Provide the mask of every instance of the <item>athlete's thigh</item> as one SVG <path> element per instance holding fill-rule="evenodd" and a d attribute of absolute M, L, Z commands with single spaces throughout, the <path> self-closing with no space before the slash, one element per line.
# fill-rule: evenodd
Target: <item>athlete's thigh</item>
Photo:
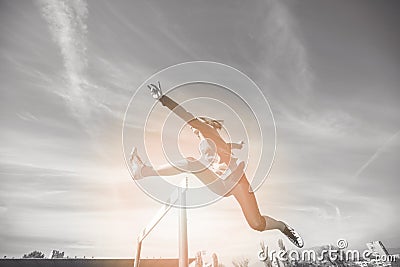
<path fill-rule="evenodd" d="M 158 167 L 155 171 L 156 171 L 158 175 L 165 176 L 171 176 L 180 174 L 187 171 L 190 168 L 188 159 L 184 159 L 177 161 L 172 164 L 168 163 Z"/>
<path fill-rule="evenodd" d="M 249 192 L 249 183 L 245 175 L 244 174 L 239 182 L 231 192 L 231 194 L 235 197 L 239 204 L 247 221 L 250 222 L 260 220 L 261 216 L 255 196 L 253 192 Z"/>

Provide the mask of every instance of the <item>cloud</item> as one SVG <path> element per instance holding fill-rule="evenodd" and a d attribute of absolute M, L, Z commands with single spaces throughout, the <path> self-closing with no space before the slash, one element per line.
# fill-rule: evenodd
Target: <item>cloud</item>
<path fill-rule="evenodd" d="M 53 40 L 57 45 L 60 50 L 64 67 L 64 73 L 62 77 L 59 77 L 49 84 L 53 93 L 63 98 L 66 102 L 70 112 L 77 121 L 83 126 L 85 131 L 93 137 L 98 137 L 106 123 L 110 123 L 107 119 L 113 121 L 122 119 L 122 112 L 114 102 L 120 103 L 124 101 L 125 94 L 121 96 L 115 93 L 115 88 L 107 88 L 101 84 L 101 79 L 97 77 L 92 77 L 91 72 L 94 72 L 88 68 L 87 40 L 88 26 L 87 28 L 88 9 L 88 5 L 85 0 L 62 1 L 50 0 L 38 0 L 40 5 L 41 15 L 45 18 Z M 103 73 L 102 76 L 106 76 L 110 73 Z"/>
<path fill-rule="evenodd" d="M 326 204 L 330 206 L 335 210 L 335 214 L 337 218 L 340 218 L 341 217 L 341 213 L 340 208 L 336 205 L 332 203 L 327 201 Z"/>
<path fill-rule="evenodd" d="M 88 95 L 85 90 L 88 84 L 85 78 L 85 74 L 88 63 L 86 52 L 87 48 L 86 42 L 87 26 L 86 21 L 88 14 L 87 2 L 80 0 L 66 1 L 48 0 L 39 0 L 42 15 L 48 23 L 49 29 L 53 39 L 60 49 L 65 70 L 65 74 L 68 86 L 64 92 L 57 93 L 66 99 L 71 109 L 78 118 L 83 116 L 87 118 L 90 114 L 89 104 L 90 100 Z"/>
<path fill-rule="evenodd" d="M 296 26 L 296 22 L 293 16 L 285 5 L 281 1 L 273 0 L 267 1 L 267 15 L 263 25 L 265 26 L 265 33 L 261 33 L 266 44 L 264 57 L 265 61 L 264 73 L 268 79 L 282 86 L 285 91 L 293 91 L 289 89 L 294 89 L 301 96 L 305 95 L 312 91 L 312 85 L 314 78 L 308 59 L 306 48 L 300 38 L 300 33 Z"/>
<path fill-rule="evenodd" d="M 27 121 L 35 121 L 33 122 L 39 121 L 39 119 L 31 113 L 29 112 L 20 112 L 22 113 L 17 113 L 17 116 L 21 119 Z"/>
<path fill-rule="evenodd" d="M 354 178 L 356 178 L 366 169 L 367 169 L 370 164 L 374 162 L 376 158 L 378 158 L 391 142 L 395 140 L 400 132 L 400 130 L 398 131 L 384 142 L 364 164 L 358 169 L 354 176 Z"/>

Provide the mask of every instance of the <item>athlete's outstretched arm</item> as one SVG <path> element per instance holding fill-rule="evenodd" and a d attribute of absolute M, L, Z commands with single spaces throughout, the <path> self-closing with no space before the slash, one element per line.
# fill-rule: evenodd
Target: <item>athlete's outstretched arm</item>
<path fill-rule="evenodd" d="M 181 118 L 191 126 L 195 128 L 200 130 L 202 128 L 207 127 L 209 126 L 200 121 L 192 114 L 186 110 L 180 105 L 169 97 L 165 95 L 163 95 L 161 89 L 160 84 L 159 82 L 158 86 L 154 84 L 147 85 L 153 97 L 161 102 L 163 106 L 165 106 L 168 108 L 178 116 Z"/>

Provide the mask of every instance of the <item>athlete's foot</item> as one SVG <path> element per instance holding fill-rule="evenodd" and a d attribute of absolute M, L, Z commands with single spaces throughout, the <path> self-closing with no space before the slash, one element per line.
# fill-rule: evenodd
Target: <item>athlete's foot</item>
<path fill-rule="evenodd" d="M 304 242 L 301 236 L 291 227 L 285 223 L 285 227 L 283 231 L 282 232 L 293 244 L 299 248 L 301 248 L 304 246 Z"/>
<path fill-rule="evenodd" d="M 131 152 L 129 161 L 130 161 L 133 178 L 135 180 L 141 179 L 143 178 L 142 173 L 142 169 L 147 166 L 143 163 L 137 152 L 137 148 L 135 147 L 133 147 Z"/>

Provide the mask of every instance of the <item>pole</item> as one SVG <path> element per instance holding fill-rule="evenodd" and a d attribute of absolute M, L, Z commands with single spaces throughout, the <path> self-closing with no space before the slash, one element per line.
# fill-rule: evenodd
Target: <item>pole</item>
<path fill-rule="evenodd" d="M 180 188 L 180 202 L 179 225 L 179 267 L 188 267 L 189 262 L 188 259 L 188 246 L 187 225 L 187 221 L 186 200 L 186 190 L 188 186 L 188 179 L 186 176 L 186 188 L 184 189 Z"/>
<path fill-rule="evenodd" d="M 186 202 L 186 193 L 188 186 L 188 178 L 186 177 L 181 183 L 179 187 L 172 193 L 167 203 L 171 204 L 165 204 L 157 213 L 144 229 L 139 233 L 137 240 L 137 245 L 136 254 L 134 262 L 134 267 L 138 267 L 140 263 L 140 258 L 142 243 L 143 241 L 162 219 L 166 215 L 173 205 L 179 202 L 181 206 L 179 216 L 179 267 L 188 267 L 189 262 L 188 257 L 187 225 Z"/>
<path fill-rule="evenodd" d="M 136 255 L 134 261 L 134 267 L 138 267 L 139 266 L 140 258 L 141 251 L 142 241 L 138 240 L 136 252 Z"/>

